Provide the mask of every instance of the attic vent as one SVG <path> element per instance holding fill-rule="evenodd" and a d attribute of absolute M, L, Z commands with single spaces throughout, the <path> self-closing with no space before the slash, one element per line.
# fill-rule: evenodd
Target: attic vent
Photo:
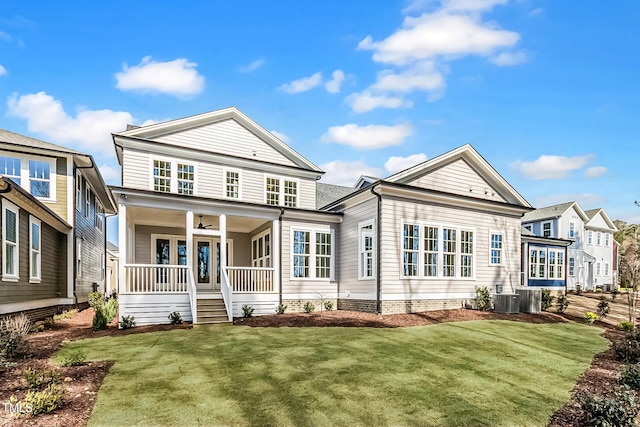
<path fill-rule="evenodd" d="M 140 127 L 140 126 L 129 124 L 127 124 L 126 127 L 126 131 L 137 129 L 141 128 Z"/>

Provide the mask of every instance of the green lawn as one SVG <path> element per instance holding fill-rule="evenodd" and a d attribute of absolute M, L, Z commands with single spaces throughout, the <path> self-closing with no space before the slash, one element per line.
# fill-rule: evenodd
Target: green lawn
<path fill-rule="evenodd" d="M 577 324 L 549 324 L 537 325 L 505 321 L 473 321 L 401 329 L 200 327 L 193 329 L 92 339 L 70 343 L 62 352 L 83 347 L 91 360 L 116 360 L 115 364 L 106 378 L 89 422 L 89 426 L 140 425 L 261 425 L 330 426 L 341 425 L 482 426 L 544 426 L 552 413 L 566 402 L 577 378 L 587 369 L 594 355 L 606 349 L 609 343 L 599 335 L 599 328 Z"/>

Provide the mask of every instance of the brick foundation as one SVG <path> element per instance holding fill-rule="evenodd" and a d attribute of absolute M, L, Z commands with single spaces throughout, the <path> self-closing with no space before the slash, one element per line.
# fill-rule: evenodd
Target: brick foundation
<path fill-rule="evenodd" d="M 315 306 L 314 312 L 326 311 L 322 305 L 322 302 L 318 299 L 291 300 L 287 300 L 283 299 L 282 303 L 287 306 L 286 312 L 304 312 L 304 306 L 307 301 L 312 302 Z M 333 305 L 333 310 L 337 310 L 337 300 L 329 298 L 324 301 L 332 301 Z"/>
<path fill-rule="evenodd" d="M 382 314 L 390 314 L 413 313 L 426 311 L 430 311 L 463 308 L 466 301 L 465 299 L 437 299 L 433 300 L 415 300 L 393 301 L 382 301 Z"/>
<path fill-rule="evenodd" d="M 344 310 L 357 311 L 371 313 L 376 313 L 376 300 L 346 299 L 337 299 L 337 310 Z"/>

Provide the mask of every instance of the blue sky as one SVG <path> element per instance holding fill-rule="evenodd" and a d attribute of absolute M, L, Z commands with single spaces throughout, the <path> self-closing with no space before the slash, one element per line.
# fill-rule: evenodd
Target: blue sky
<path fill-rule="evenodd" d="M 536 208 L 576 199 L 585 209 L 604 207 L 612 218 L 640 223 L 640 209 L 632 203 L 640 198 L 640 179 L 637 172 L 640 128 L 640 29 L 640 3 L 626 0 L 615 3 L 538 0 L 352 1 L 327 0 L 322 2 L 240 0 L 233 2 L 79 2 L 0 2 L 0 127 L 94 154 L 108 184 L 119 184 L 119 170 L 110 136 L 128 123 L 141 124 L 187 116 L 234 105 L 328 172 L 322 181 L 351 186 L 361 173 L 384 176 L 469 142 Z M 117 239 L 112 220 L 109 237 Z"/>

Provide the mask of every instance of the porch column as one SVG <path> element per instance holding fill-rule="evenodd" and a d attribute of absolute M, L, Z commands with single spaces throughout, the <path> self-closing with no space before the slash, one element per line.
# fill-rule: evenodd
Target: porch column
<path fill-rule="evenodd" d="M 221 275 L 223 270 L 226 271 L 227 261 L 227 243 L 226 220 L 226 215 L 222 214 L 219 217 L 220 242 L 220 263 Z"/>
<path fill-rule="evenodd" d="M 187 211 L 186 214 L 186 262 L 188 271 L 193 271 L 193 241 L 194 211 Z"/>
<path fill-rule="evenodd" d="M 118 229 L 119 251 L 118 276 L 119 274 L 118 289 L 118 294 L 122 293 L 126 288 L 126 274 L 125 267 L 128 262 L 128 244 L 127 240 L 128 236 L 127 229 L 128 222 L 127 221 L 127 214 L 126 205 L 119 203 L 118 206 Z"/>
<path fill-rule="evenodd" d="M 272 241 L 271 239 L 272 246 L 271 251 L 274 270 L 274 292 L 279 292 L 280 288 L 280 259 L 281 255 L 280 240 L 280 220 L 272 220 Z"/>

